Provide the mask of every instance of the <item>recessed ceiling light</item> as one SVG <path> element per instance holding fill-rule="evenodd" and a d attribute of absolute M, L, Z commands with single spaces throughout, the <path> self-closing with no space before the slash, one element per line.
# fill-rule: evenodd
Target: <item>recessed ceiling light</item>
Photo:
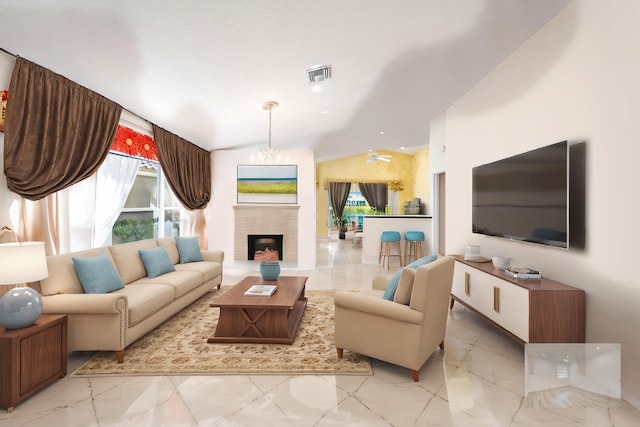
<path fill-rule="evenodd" d="M 405 150 L 407 148 L 405 146 L 401 146 L 400 148 L 401 150 Z"/>
<path fill-rule="evenodd" d="M 384 135 L 384 131 L 380 131 L 380 135 Z"/>

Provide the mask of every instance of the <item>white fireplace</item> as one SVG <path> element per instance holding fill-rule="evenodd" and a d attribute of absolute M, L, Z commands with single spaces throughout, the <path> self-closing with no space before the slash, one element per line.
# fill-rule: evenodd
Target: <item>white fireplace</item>
<path fill-rule="evenodd" d="M 282 261 L 287 262 L 298 262 L 298 223 L 299 205 L 235 205 L 234 210 L 234 261 L 248 261 L 248 235 L 282 235 Z"/>

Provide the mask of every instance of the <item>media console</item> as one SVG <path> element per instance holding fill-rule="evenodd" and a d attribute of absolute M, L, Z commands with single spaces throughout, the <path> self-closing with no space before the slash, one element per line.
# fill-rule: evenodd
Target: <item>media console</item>
<path fill-rule="evenodd" d="M 481 263 L 467 261 L 461 256 L 455 256 L 456 260 L 453 279 L 451 308 L 456 301 L 476 313 L 493 326 L 520 344 L 529 343 L 585 343 L 585 291 L 548 279 L 513 279 L 497 268 L 490 262 Z"/>

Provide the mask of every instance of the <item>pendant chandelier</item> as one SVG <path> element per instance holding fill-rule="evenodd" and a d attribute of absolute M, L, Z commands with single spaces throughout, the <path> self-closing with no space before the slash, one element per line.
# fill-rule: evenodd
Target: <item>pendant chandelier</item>
<path fill-rule="evenodd" d="M 281 159 L 281 155 L 278 149 L 272 147 L 271 128 L 272 130 L 272 110 L 279 106 L 278 102 L 272 101 L 267 101 L 262 107 L 263 110 L 269 110 L 269 123 L 268 146 L 260 148 L 257 159 L 259 164 L 271 165 L 275 164 L 279 164 Z"/>

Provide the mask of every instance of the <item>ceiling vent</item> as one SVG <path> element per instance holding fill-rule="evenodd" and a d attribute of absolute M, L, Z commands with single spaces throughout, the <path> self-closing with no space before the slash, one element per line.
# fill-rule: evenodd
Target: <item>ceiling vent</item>
<path fill-rule="evenodd" d="M 326 66 L 314 67 L 316 68 L 307 69 L 306 71 L 308 75 L 310 85 L 311 84 L 315 84 L 320 82 L 326 80 L 330 79 L 332 75 L 332 69 L 331 65 L 324 65 Z"/>

